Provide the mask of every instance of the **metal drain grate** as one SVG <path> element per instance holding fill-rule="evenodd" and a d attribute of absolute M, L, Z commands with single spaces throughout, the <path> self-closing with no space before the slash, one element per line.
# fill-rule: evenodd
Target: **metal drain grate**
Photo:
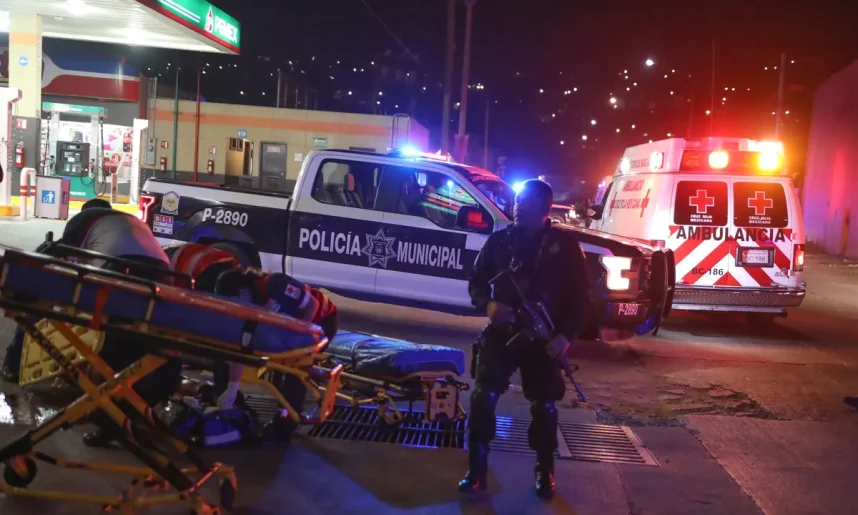
<path fill-rule="evenodd" d="M 559 424 L 559 439 L 561 451 L 561 457 L 577 460 L 594 462 L 658 466 L 658 462 L 646 448 L 631 428 L 622 426 L 612 426 L 592 424 Z"/>
<path fill-rule="evenodd" d="M 388 426 L 383 423 L 375 409 L 357 408 L 349 406 L 336 406 L 333 413 L 326 422 L 303 429 L 303 433 L 310 437 L 330 439 L 385 443 L 389 443 L 406 446 L 430 448 L 445 448 L 460 449 L 464 448 L 465 432 L 465 425 L 464 421 L 443 424 L 438 422 L 426 423 L 421 412 L 402 412 L 403 420 L 396 426 Z"/>
<path fill-rule="evenodd" d="M 258 421 L 264 423 L 269 421 L 280 414 L 281 409 L 278 402 L 273 396 L 263 395 L 245 395 L 244 400 L 245 404 L 255 413 Z"/>
<path fill-rule="evenodd" d="M 367 408 L 338 405 L 327 421 L 321 424 L 301 427 L 298 432 L 309 437 L 328 439 L 383 443 L 428 448 L 465 449 L 465 421 L 460 421 L 446 424 L 425 422 L 421 412 L 402 412 L 403 420 L 398 426 L 388 426 L 383 423 L 374 408 Z M 633 431 L 629 427 L 592 424 L 570 424 L 560 423 L 558 430 L 558 458 L 583 461 L 658 466 L 658 463 Z M 499 416 L 496 420 L 496 436 L 490 447 L 495 452 L 535 455 L 534 451 L 529 448 L 528 435 L 529 420 Z M 279 413 L 279 407 L 274 399 L 268 396 L 246 396 L 246 402 L 257 414 L 261 420 L 268 420 Z"/>

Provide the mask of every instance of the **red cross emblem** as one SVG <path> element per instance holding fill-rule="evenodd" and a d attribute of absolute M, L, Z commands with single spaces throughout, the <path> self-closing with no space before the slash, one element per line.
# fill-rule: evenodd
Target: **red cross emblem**
<path fill-rule="evenodd" d="M 696 208 L 697 214 L 706 214 L 709 207 L 713 207 L 715 204 L 715 197 L 709 197 L 706 190 L 697 190 L 696 196 L 689 199 L 689 205 Z"/>
<path fill-rule="evenodd" d="M 761 191 L 756 191 L 754 197 L 748 199 L 748 207 L 755 209 L 755 216 L 765 216 L 767 209 L 772 208 L 774 204 L 773 199 L 766 198 L 765 192 Z"/>
<path fill-rule="evenodd" d="M 649 195 L 651 190 L 648 189 L 645 196 L 642 200 L 641 203 L 641 207 L 640 218 L 642 218 L 646 208 L 648 207 L 649 201 Z"/>

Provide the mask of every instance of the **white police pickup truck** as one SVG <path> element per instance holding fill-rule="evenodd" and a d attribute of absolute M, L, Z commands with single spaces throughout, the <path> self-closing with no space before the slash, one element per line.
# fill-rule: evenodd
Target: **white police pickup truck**
<path fill-rule="evenodd" d="M 305 160 L 292 196 L 249 190 L 149 179 L 140 196 L 139 215 L 164 245 L 191 241 L 227 249 L 249 265 L 259 266 L 268 271 L 282 271 L 301 281 L 351 297 L 452 312 L 473 312 L 467 290 L 467 274 L 490 233 L 510 225 L 515 191 L 495 175 L 482 169 L 429 158 L 339 150 L 312 151 Z M 641 335 L 655 329 L 670 311 L 674 284 L 672 252 L 657 250 L 637 240 L 571 226 L 586 253 L 593 286 L 593 315 L 588 333 L 594 334 L 596 326 L 632 330 Z"/>

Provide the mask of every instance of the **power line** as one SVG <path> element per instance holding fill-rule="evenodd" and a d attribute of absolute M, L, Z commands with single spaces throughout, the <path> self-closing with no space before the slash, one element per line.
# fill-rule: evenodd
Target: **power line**
<path fill-rule="evenodd" d="M 362 0 L 362 2 L 370 12 L 377 21 L 383 26 L 388 33 L 405 51 L 408 54 L 416 61 L 420 59 L 403 43 L 381 18 L 371 7 L 366 0 Z"/>

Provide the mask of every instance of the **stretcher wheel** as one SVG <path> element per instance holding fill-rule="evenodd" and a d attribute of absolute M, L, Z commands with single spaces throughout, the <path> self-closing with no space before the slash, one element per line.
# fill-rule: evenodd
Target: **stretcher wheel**
<path fill-rule="evenodd" d="M 15 470 L 15 468 L 8 464 L 5 465 L 4 474 L 4 481 L 10 486 L 18 488 L 26 488 L 35 478 L 38 470 L 35 461 L 29 458 L 24 458 L 20 461 L 26 469 L 26 473 L 22 476 Z"/>
<path fill-rule="evenodd" d="M 224 479 L 220 484 L 219 493 L 219 503 L 221 508 L 228 510 L 233 510 L 235 498 L 236 493 L 236 489 L 232 482 L 228 479 Z"/>

